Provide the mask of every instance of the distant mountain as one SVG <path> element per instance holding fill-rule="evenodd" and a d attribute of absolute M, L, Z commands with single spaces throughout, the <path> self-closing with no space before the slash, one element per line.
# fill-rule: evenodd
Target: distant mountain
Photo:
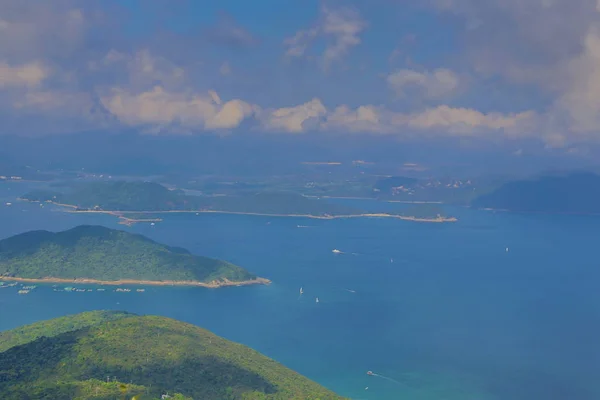
<path fill-rule="evenodd" d="M 65 231 L 54 233 L 47 231 L 32 231 L 17 235 L 0 241 L 0 276 L 6 276 L 22 278 L 43 278 L 47 277 L 69 279 L 90 279 L 106 281 L 129 280 L 158 281 L 189 281 L 218 284 L 225 281 L 241 282 L 257 279 L 254 275 L 239 267 L 224 261 L 193 255 L 185 249 L 163 245 L 143 236 L 100 226 L 83 225 Z"/>
<path fill-rule="evenodd" d="M 545 176 L 535 180 L 523 180 L 506 183 L 491 193 L 476 198 L 472 203 L 473 207 L 500 209 L 515 211 L 555 213 L 600 213 L 600 176 L 592 173 L 576 173 L 562 176 Z"/>
<path fill-rule="evenodd" d="M 231 342 L 193 325 L 162 317 L 152 316 L 127 316 L 86 326 L 89 315 L 81 314 L 58 320 L 53 320 L 30 325 L 6 333 L 23 344 L 0 351 L 0 392 L 3 400 L 42 399 L 54 400 L 81 399 L 121 399 L 156 400 L 168 393 L 171 399 L 222 400 L 333 400 L 341 397 L 274 361 L 245 346 Z"/>

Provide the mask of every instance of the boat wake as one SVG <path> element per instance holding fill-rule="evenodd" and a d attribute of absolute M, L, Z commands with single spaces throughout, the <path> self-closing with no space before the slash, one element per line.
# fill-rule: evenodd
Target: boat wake
<path fill-rule="evenodd" d="M 369 371 L 367 372 L 368 375 L 378 377 L 392 382 L 403 386 L 405 385 L 401 382 L 392 378 L 379 374 Z"/>

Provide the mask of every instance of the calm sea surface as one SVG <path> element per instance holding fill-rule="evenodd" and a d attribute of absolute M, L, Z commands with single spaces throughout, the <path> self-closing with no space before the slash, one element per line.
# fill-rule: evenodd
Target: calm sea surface
<path fill-rule="evenodd" d="M 115 218 L 102 215 L 72 215 L 51 207 L 17 202 L 13 199 L 27 190 L 25 183 L 0 185 L 0 238 L 34 229 L 62 230 L 81 224 L 100 224 L 143 234 L 161 242 L 186 248 L 195 253 L 228 260 L 274 282 L 269 286 L 237 287 L 214 290 L 198 288 L 148 287 L 144 293 L 90 292 L 54 292 L 50 286 L 41 286 L 27 295 L 18 295 L 15 288 L 0 289 L 0 331 L 27 323 L 88 310 L 111 309 L 166 316 L 197 324 L 229 339 L 246 344 L 343 395 L 356 399 L 431 400 L 588 400 L 600 398 L 600 387 L 597 376 L 600 366 L 600 217 L 507 214 L 453 208 L 446 211 L 460 219 L 456 224 L 427 224 L 385 219 L 320 220 L 223 215 L 173 214 L 154 226 L 140 224 L 128 229 L 118 224 Z M 373 209 L 377 203 L 351 203 Z M 331 253 L 338 248 L 343 254 Z M 365 374 L 370 369 L 376 376 Z"/>

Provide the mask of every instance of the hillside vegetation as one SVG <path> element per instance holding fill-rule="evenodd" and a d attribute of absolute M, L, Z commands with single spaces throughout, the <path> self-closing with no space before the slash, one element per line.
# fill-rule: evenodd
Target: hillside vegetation
<path fill-rule="evenodd" d="M 338 204 L 330 203 L 325 200 L 309 198 L 297 193 L 282 191 L 260 191 L 228 196 L 194 196 L 185 194 L 182 190 L 171 190 L 162 185 L 152 182 L 97 182 L 75 185 L 72 190 L 64 192 L 37 190 L 25 194 L 21 197 L 26 200 L 43 202 L 48 201 L 75 206 L 82 210 L 127 211 L 195 211 L 201 210 L 214 211 L 271 214 L 336 215 L 361 214 L 359 210 Z"/>
<path fill-rule="evenodd" d="M 75 315 L 71 315 L 27 325 L 8 331 L 0 332 L 0 353 L 12 347 L 31 342 L 43 336 L 56 336 L 59 334 L 95 325 L 100 323 L 134 315 L 129 313 L 117 311 L 91 311 Z"/>
<path fill-rule="evenodd" d="M 0 391 L 5 399 L 55 399 L 158 399 L 163 394 L 178 394 L 178 399 L 215 400 L 318 400 L 341 399 L 337 395 L 276 362 L 245 346 L 231 342 L 195 326 L 163 317 L 149 316 L 129 316 L 58 334 L 55 324 L 44 323 L 48 330 L 35 324 L 9 334 L 24 344 L 0 352 Z M 26 342 L 41 333 L 38 339 Z"/>
<path fill-rule="evenodd" d="M 228 262 L 194 255 L 184 249 L 160 244 L 144 236 L 98 226 L 82 225 L 69 230 L 56 233 L 45 231 L 32 231 L 14 236 L 0 241 L 0 276 L 27 278 L 40 278 L 49 277 L 71 279 L 84 278 L 111 281 L 124 279 L 156 281 L 186 281 L 209 282 L 227 280 L 238 282 L 257 278 L 245 270 Z"/>
<path fill-rule="evenodd" d="M 476 207 L 528 212 L 589 214 L 600 213 L 600 176 L 592 173 L 575 173 L 570 175 L 556 176 L 545 176 L 532 180 L 513 181 L 505 184 L 493 192 L 479 197 L 473 201 L 472 205 Z"/>

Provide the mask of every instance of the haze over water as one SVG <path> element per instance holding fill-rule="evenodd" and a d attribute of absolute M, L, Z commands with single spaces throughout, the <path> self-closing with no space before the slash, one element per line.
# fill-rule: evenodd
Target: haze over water
<path fill-rule="evenodd" d="M 193 253 L 226 259 L 274 282 L 269 286 L 236 287 L 213 290 L 198 288 L 146 287 L 146 293 L 87 292 L 83 293 L 53 292 L 51 286 L 43 286 L 22 297 L 12 288 L 0 289 L 0 331 L 23 324 L 92 309 L 114 309 L 168 316 L 199 325 L 229 339 L 246 344 L 335 391 L 355 399 L 467 400 L 600 399 L 600 386 L 596 383 L 600 362 L 600 274 L 597 263 L 597 235 L 600 217 L 534 215 L 495 213 L 456 208 L 446 210 L 460 221 L 454 224 L 425 224 L 387 219 L 320 220 L 229 215 L 172 214 L 154 226 L 144 223 L 127 229 L 106 215 L 76 215 L 54 211 L 52 207 L 15 202 L 10 207 L 3 205 L 23 192 L 23 183 L 0 186 L 0 238 L 34 229 L 62 230 L 81 224 L 98 224 L 144 234 L 160 242 L 187 248 Z M 365 374 L 369 370 L 395 381 Z M 346 254 L 332 254 L 334 248 Z"/>

